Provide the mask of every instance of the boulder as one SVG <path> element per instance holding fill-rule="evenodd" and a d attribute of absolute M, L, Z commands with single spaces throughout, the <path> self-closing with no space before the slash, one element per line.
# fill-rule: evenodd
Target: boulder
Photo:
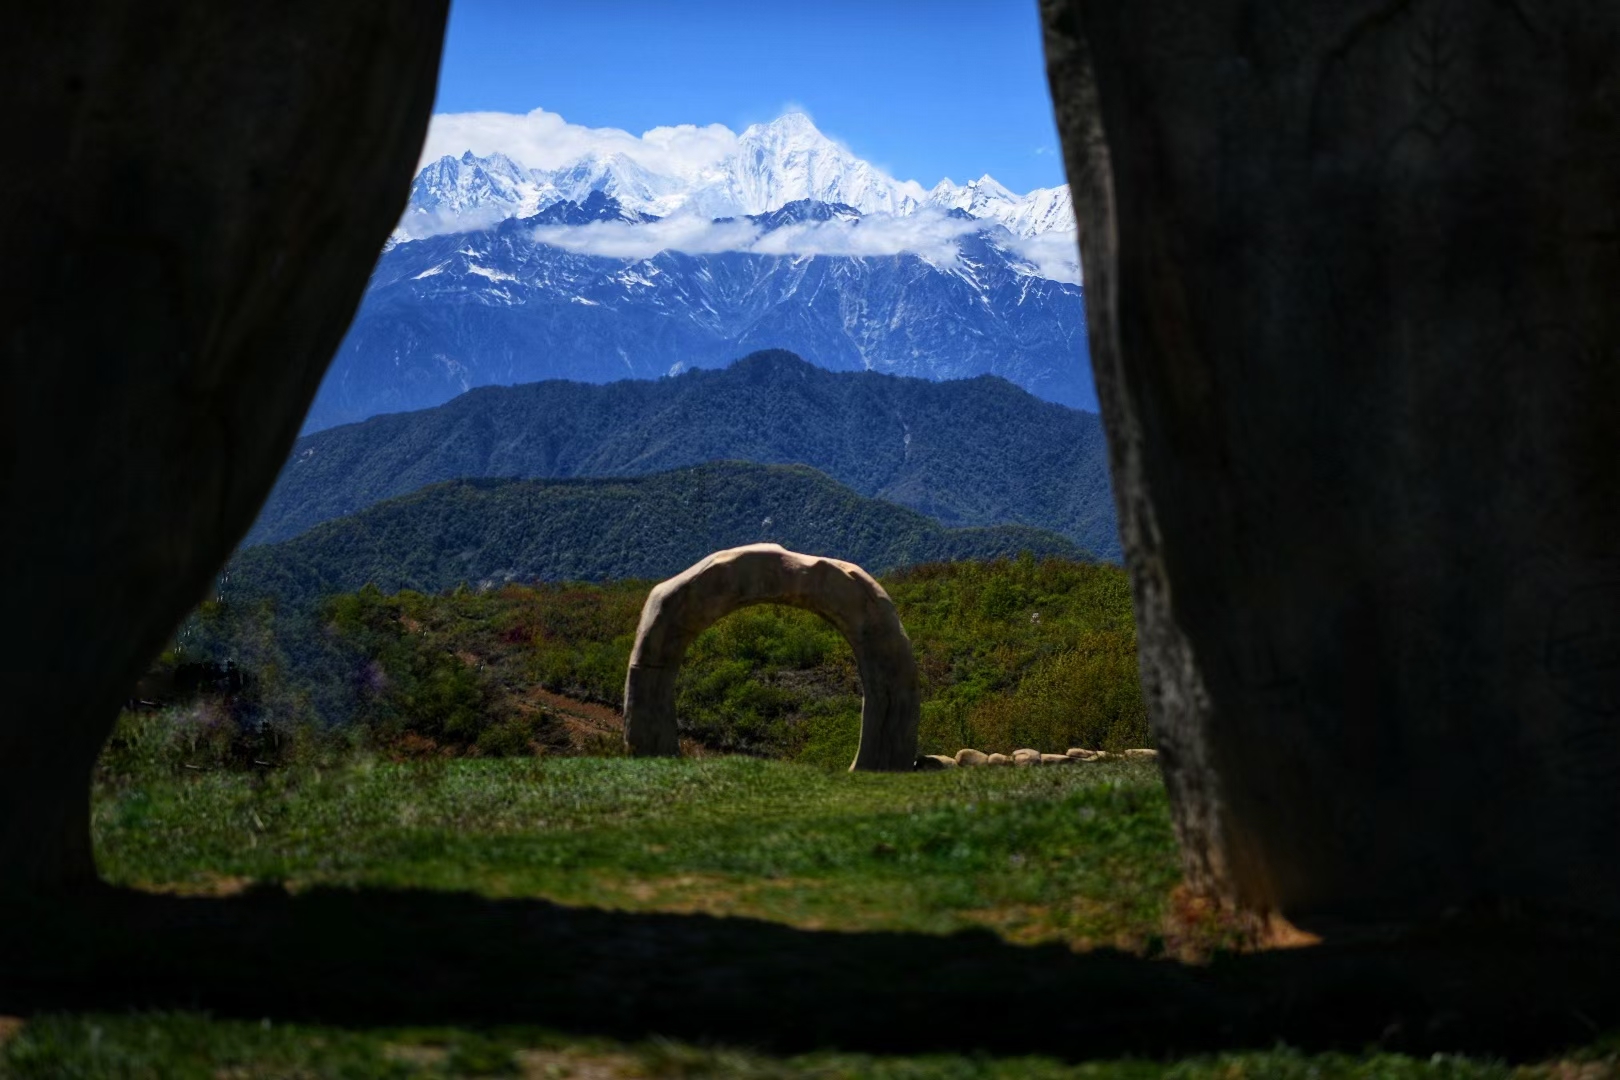
<path fill-rule="evenodd" d="M 1156 760 L 1158 756 L 1157 750 L 1149 748 L 1134 748 L 1127 749 L 1122 752 L 1124 758 L 1131 760 Z"/>
<path fill-rule="evenodd" d="M 1011 758 L 1004 754 L 998 753 L 992 753 L 988 755 L 985 764 L 992 766 L 1005 766 L 1013 763 Z"/>
<path fill-rule="evenodd" d="M 959 749 L 955 757 L 956 764 L 963 766 L 974 766 L 987 764 L 989 756 L 979 750 L 968 748 Z"/>
<path fill-rule="evenodd" d="M 937 771 L 957 768 L 958 764 L 955 758 L 945 755 L 922 755 L 917 758 L 914 767 L 916 771 Z"/>
<path fill-rule="evenodd" d="M 1042 755 L 1039 751 L 1027 748 L 1021 748 L 1014 751 L 1012 758 L 1014 764 L 1020 766 L 1030 766 L 1040 764 Z"/>
<path fill-rule="evenodd" d="M 1069 748 L 1066 752 L 1066 756 L 1077 761 L 1086 761 L 1093 760 L 1097 755 L 1097 751 L 1079 748 Z"/>
<path fill-rule="evenodd" d="M 1040 764 L 1047 765 L 1067 765 L 1071 764 L 1075 761 L 1065 754 L 1043 753 L 1040 756 Z"/>

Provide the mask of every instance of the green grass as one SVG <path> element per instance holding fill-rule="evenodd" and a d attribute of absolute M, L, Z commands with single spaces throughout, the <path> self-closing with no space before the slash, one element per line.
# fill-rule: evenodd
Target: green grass
<path fill-rule="evenodd" d="M 94 829 L 101 870 L 113 882 L 163 891 L 227 892 L 252 882 L 297 890 L 334 885 L 466 890 L 492 897 L 533 897 L 608 908 L 744 915 L 822 931 L 885 929 L 937 934 L 981 927 L 1014 942 L 1057 941 L 1079 949 L 1108 944 L 1151 955 L 1178 932 L 1170 900 L 1179 875 L 1162 786 L 1152 765 L 1128 762 L 1036 769 L 984 769 L 905 775 L 858 774 L 742 757 L 652 761 L 621 759 L 446 759 L 399 763 L 361 756 L 327 768 L 169 773 L 161 764 L 102 777 L 95 796 Z M 825 1053 L 785 1056 L 664 1041 L 622 1042 L 535 1028 L 359 1029 L 217 1019 L 195 1013 L 39 1015 L 22 1024 L 0 1020 L 0 1078 L 439 1077 L 457 1076 L 923 1078 L 1343 1078 L 1600 1076 L 1620 1062 L 1604 1045 L 1587 1050 L 1587 1073 L 1453 1057 L 1418 1058 L 1382 1053 L 1305 1055 L 1286 1048 L 1161 1061 L 1119 1060 L 1072 1064 L 1045 1057 Z"/>
<path fill-rule="evenodd" d="M 1148 1080 L 1406 1080 L 1493 1080 L 1612 1076 L 1613 1056 L 1586 1062 L 1589 1072 L 1560 1071 L 1558 1064 L 1514 1068 L 1495 1062 L 1440 1055 L 1419 1059 L 1394 1054 L 1304 1055 L 1286 1049 L 1202 1056 L 1176 1062 L 1112 1061 L 1073 1065 L 1042 1057 L 981 1058 L 956 1055 L 891 1057 L 830 1053 L 783 1057 L 662 1042 L 630 1043 L 574 1039 L 540 1029 L 351 1031 L 326 1027 L 216 1020 L 195 1014 L 136 1015 L 42 1016 L 27 1025 L 0 1049 L 0 1076 L 31 1080 L 202 1080 L 305 1077 L 378 1078 L 513 1076 L 556 1078 L 640 1077 L 745 1080 L 798 1077 L 808 1080 L 990 1080 Z"/>
<path fill-rule="evenodd" d="M 434 888 L 640 910 L 691 910 L 750 915 L 812 928 L 905 930 L 942 934 L 983 925 L 1019 941 L 1055 940 L 1149 950 L 1162 938 L 1166 902 L 1180 875 L 1162 787 L 1153 766 L 1126 762 L 1034 769 L 983 769 L 924 774 L 856 774 L 742 757 L 699 760 L 561 759 L 447 759 L 402 763 L 367 759 L 335 769 L 293 769 L 257 776 L 224 770 L 150 782 L 103 785 L 93 819 L 103 873 L 113 883 L 206 890 L 245 879 L 289 884 Z"/>

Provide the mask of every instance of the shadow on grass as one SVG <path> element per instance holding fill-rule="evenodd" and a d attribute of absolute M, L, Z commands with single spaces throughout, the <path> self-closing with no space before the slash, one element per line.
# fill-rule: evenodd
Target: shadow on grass
<path fill-rule="evenodd" d="M 1522 923 L 1489 925 L 1463 920 L 1400 939 L 1226 957 L 1200 968 L 1103 951 L 1077 955 L 1060 946 L 1018 947 L 980 931 L 943 938 L 916 934 L 812 932 L 745 918 L 615 912 L 453 893 L 316 890 L 294 896 L 267 887 L 229 898 L 179 898 L 108 889 L 74 898 L 9 904 L 0 925 L 0 1015 L 53 1010 L 200 1009 L 219 1015 L 345 1025 L 536 1025 L 572 1034 L 637 1039 L 653 1036 L 787 1053 L 823 1049 L 878 1053 L 973 1052 L 1081 1058 L 1172 1055 L 1226 1048 L 1270 1048 L 1280 1041 L 1304 1049 L 1459 1051 L 1524 1059 L 1585 1042 L 1620 1022 L 1620 937 L 1590 938 Z"/>

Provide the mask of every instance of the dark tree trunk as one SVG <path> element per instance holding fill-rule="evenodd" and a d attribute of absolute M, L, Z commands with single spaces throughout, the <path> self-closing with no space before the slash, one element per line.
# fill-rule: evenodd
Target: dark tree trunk
<path fill-rule="evenodd" d="M 1302 916 L 1426 918 L 1452 906 L 1494 902 L 1620 916 L 1620 247 L 1620 5 L 1608 0 L 1478 0 L 1042 0 L 1050 78 L 1080 221 L 1091 339 L 1140 631 L 1143 679 L 1192 880 L 1244 904 Z"/>
<path fill-rule="evenodd" d="M 9 15 L 0 74 L 7 111 L 8 164 L 0 174 L 6 288 L 0 294 L 6 353 L 0 367 L 0 594 L 8 608 L 0 627 L 4 712 L 0 719 L 0 891 L 46 889 L 94 879 L 88 831 L 88 786 L 94 759 L 127 692 L 248 528 L 271 485 L 405 198 L 431 110 L 447 0 L 305 0 L 264 4 L 92 2 L 31 5 Z"/>

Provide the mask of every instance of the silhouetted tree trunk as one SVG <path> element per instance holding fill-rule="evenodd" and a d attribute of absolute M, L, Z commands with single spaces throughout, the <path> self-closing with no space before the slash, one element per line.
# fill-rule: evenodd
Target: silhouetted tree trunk
<path fill-rule="evenodd" d="M 90 2 L 31 5 L 9 15 L 0 71 L 7 108 L 8 165 L 1 171 L 4 360 L 0 367 L 0 662 L 5 704 L 0 723 L 0 890 L 39 890 L 94 878 L 88 831 L 88 785 L 95 757 L 128 690 L 247 529 L 274 479 L 407 194 L 433 101 L 446 0 L 309 0 L 264 4 Z"/>
<path fill-rule="evenodd" d="M 1421 917 L 1480 901 L 1620 916 L 1620 214 L 1620 6 L 1609 0 L 1469 3 L 1446 0 L 1042 0 L 1050 80 L 1079 216 L 1092 346 L 1140 632 L 1142 674 L 1190 874 L 1197 884 L 1242 903 L 1302 916 Z"/>

